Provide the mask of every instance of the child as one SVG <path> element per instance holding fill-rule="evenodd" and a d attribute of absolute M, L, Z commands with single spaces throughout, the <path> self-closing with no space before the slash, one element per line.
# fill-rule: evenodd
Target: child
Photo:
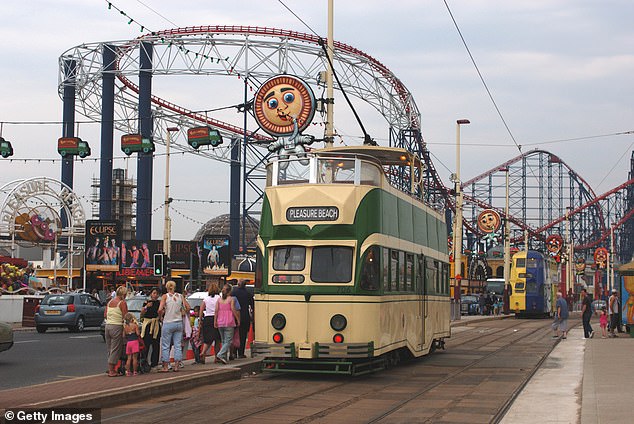
<path fill-rule="evenodd" d="M 128 312 L 124 317 L 124 333 L 127 341 L 126 348 L 127 361 L 126 366 L 126 375 L 128 376 L 137 375 L 137 369 L 139 349 L 139 327 L 135 318 L 134 315 Z"/>
<path fill-rule="evenodd" d="M 200 306 L 195 306 L 192 327 L 192 334 L 190 340 L 190 344 L 194 354 L 196 364 L 202 364 L 204 363 L 200 355 L 200 349 L 202 345 L 200 335 L 200 331 L 202 323 L 199 318 Z"/>
<path fill-rule="evenodd" d="M 607 330 L 608 318 L 606 308 L 604 305 L 601 309 L 600 318 L 600 325 L 602 332 L 602 338 L 607 338 Z"/>

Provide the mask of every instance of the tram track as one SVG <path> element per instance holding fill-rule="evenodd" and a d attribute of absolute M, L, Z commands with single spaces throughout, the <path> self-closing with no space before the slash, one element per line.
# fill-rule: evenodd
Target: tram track
<path fill-rule="evenodd" d="M 335 414 L 342 409 L 353 405 L 390 387 L 400 385 L 400 380 L 396 382 L 378 387 L 373 390 L 364 393 L 331 406 L 326 409 L 296 421 L 296 423 L 303 424 L 326 418 L 330 415 Z M 418 397 L 471 368 L 477 364 L 493 356 L 509 346 L 506 344 L 492 352 L 458 370 L 428 387 L 416 393 L 407 400 L 401 403 L 385 413 L 368 422 L 377 422 L 397 410 L 409 401 Z M 508 331 L 529 323 L 525 321 L 523 322 L 518 322 L 498 333 L 487 334 L 484 338 L 481 334 L 470 337 L 458 344 L 453 346 L 454 348 L 479 339 L 480 345 L 476 349 L 480 347 L 503 339 L 508 336 Z M 266 408 L 246 414 L 225 422 L 230 423 L 235 423 L 250 419 L 267 412 L 277 410 L 282 407 L 289 406 L 302 401 L 304 397 L 277 403 Z M 352 385 L 355 381 L 349 381 L 337 384 L 325 390 L 321 389 L 312 392 L 309 396 L 333 391 L 344 386 Z M 542 329 L 538 328 L 529 333 L 530 335 Z M 489 336 L 495 336 L 491 341 Z M 528 336 L 524 333 L 523 337 Z"/>
<path fill-rule="evenodd" d="M 307 376 L 279 374 L 260 375 L 223 385 L 223 391 L 240 393 L 254 400 L 237 409 L 219 405 L 214 409 L 215 421 L 229 423 L 250 422 L 277 416 L 283 422 L 311 423 L 341 420 L 339 413 L 343 411 L 358 411 L 368 415 L 362 418 L 363 422 L 385 422 L 396 417 L 402 409 L 421 408 L 415 404 L 428 393 L 446 390 L 461 379 L 481 378 L 486 382 L 489 377 L 479 377 L 473 374 L 486 361 L 495 361 L 495 356 L 517 344 L 532 345 L 539 341 L 544 342 L 548 327 L 534 321 L 522 321 L 507 323 L 499 329 L 485 323 L 479 328 L 475 326 L 462 337 L 453 339 L 454 344 L 447 346 L 449 351 L 417 359 L 375 374 L 342 380 L 333 376 Z M 153 404 L 137 404 L 133 410 L 128 409 L 115 411 L 103 418 L 103 422 L 136 422 L 141 417 L 156 416 L 158 422 L 169 422 L 170 410 L 186 410 L 189 418 L 200 417 L 213 399 L 210 393 L 214 390 L 206 389 L 204 397 L 200 396 L 200 390 L 173 395 L 169 398 L 156 399 Z M 539 360 L 522 381 L 515 385 L 510 393 L 491 415 L 497 423 L 556 344 L 552 343 Z M 377 399 L 382 399 L 389 392 L 402 393 L 404 397 L 381 410 L 364 411 L 364 405 Z M 421 380 L 424 387 L 405 394 L 402 385 L 412 379 L 417 383 Z M 437 421 L 449 408 L 442 408 L 428 422 Z M 458 360 L 468 360 L 468 363 L 454 364 Z M 475 354 L 480 357 L 472 359 L 468 357 Z"/>

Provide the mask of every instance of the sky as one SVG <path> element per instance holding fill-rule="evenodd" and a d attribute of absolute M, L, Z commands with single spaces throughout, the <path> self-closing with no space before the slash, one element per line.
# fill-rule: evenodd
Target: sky
<path fill-rule="evenodd" d="M 538 147 L 558 155 L 590 184 L 596 193 L 603 193 L 627 180 L 634 140 L 634 128 L 634 43 L 634 3 L 629 0 L 457 0 L 335 1 L 334 39 L 366 52 L 387 66 L 412 93 L 421 113 L 422 130 L 437 169 L 446 185 L 455 167 L 456 119 L 469 119 L 472 123 L 461 130 L 461 176 L 464 181 L 518 155 L 517 142 L 524 152 Z M 14 160 L 0 159 L 0 186 L 19 179 L 41 176 L 60 179 L 61 169 L 55 141 L 61 136 L 61 124 L 35 124 L 62 120 L 62 102 L 58 94 L 58 60 L 62 53 L 83 43 L 134 39 L 141 34 L 139 27 L 101 0 L 0 1 L 0 32 L 0 79 L 2 136 L 13 143 Z M 307 28 L 277 0 L 221 1 L 111 0 L 112 4 L 151 30 L 200 25 L 254 25 L 327 35 L 327 1 L 283 0 L 311 29 Z M 228 213 L 229 169 L 224 164 L 192 155 L 180 155 L 171 160 L 171 196 L 178 199 L 213 200 L 219 203 L 173 202 L 172 240 L 191 240 L 201 224 L 218 215 Z M 239 84 L 198 97 L 184 77 L 175 77 L 160 95 L 190 109 L 208 109 L 241 103 L 243 94 Z M 74 190 L 84 200 L 87 216 L 91 216 L 91 183 L 100 174 L 96 163 L 75 163 Z M 335 103 L 335 125 L 340 133 L 354 141 L 361 133 L 344 103 Z M 154 160 L 153 210 L 163 203 L 165 162 L 162 156 Z M 362 117 L 380 144 L 386 144 L 387 126 L 361 105 Z M 80 125 L 79 136 L 90 142 L 94 157 L 99 155 L 99 125 Z M 447 3 L 496 105 L 493 104 L 449 14 Z M 151 230 L 154 239 L 163 238 L 163 211 L 157 210 Z M 136 160 L 117 160 L 115 167 L 127 167 L 131 177 L 136 178 Z M 214 87 L 225 83 L 219 77 L 205 77 L 200 87 Z M 242 115 L 225 113 L 221 117 L 241 126 Z M 115 156 L 120 156 L 117 139 L 115 134 Z M 57 160 L 53 162 L 27 160 L 32 158 Z M 180 80 L 187 89 L 178 90 Z"/>

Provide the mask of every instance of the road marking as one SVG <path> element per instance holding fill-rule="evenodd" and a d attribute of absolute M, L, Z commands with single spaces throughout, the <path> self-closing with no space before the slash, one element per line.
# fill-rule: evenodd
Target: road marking
<path fill-rule="evenodd" d="M 84 339 L 97 337 L 101 337 L 101 335 L 92 335 L 88 336 L 74 336 L 68 337 L 71 339 Z"/>
<path fill-rule="evenodd" d="M 14 344 L 25 343 L 38 342 L 41 340 L 27 340 L 23 341 L 15 341 Z"/>

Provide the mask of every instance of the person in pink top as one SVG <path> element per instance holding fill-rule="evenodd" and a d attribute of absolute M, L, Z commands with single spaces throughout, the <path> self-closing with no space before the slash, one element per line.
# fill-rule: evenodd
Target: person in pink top
<path fill-rule="evenodd" d="M 608 317 L 606 308 L 605 306 L 601 308 L 600 319 L 600 325 L 602 332 L 602 338 L 607 338 L 607 331 Z"/>
<path fill-rule="evenodd" d="M 231 296 L 232 288 L 231 284 L 225 284 L 221 293 L 221 297 L 217 302 L 214 317 L 214 327 L 218 329 L 220 333 L 222 342 L 222 347 L 216 355 L 217 360 L 224 364 L 228 364 L 228 355 L 232 340 L 235 327 L 240 325 L 240 316 L 235 305 L 235 299 Z"/>

